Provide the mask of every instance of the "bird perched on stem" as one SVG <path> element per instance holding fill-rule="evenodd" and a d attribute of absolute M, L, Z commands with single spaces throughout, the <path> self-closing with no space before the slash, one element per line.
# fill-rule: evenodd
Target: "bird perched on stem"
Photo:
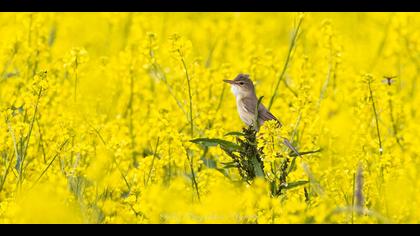
<path fill-rule="evenodd" d="M 277 121 L 278 125 L 282 126 L 281 122 L 271 113 L 266 109 L 264 105 L 260 103 L 262 97 L 259 99 L 257 98 L 254 85 L 248 74 L 238 74 L 234 80 L 224 80 L 224 82 L 231 84 L 231 89 L 236 98 L 237 109 L 240 117 L 243 122 L 248 126 L 252 126 L 257 132 L 260 126 L 267 120 L 273 120 Z M 292 146 L 288 139 L 284 138 L 284 143 L 294 152 L 300 156 L 299 152 Z"/>

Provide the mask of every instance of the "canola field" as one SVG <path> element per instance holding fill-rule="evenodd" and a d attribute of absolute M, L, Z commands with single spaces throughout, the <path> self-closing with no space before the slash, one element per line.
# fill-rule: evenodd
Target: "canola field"
<path fill-rule="evenodd" d="M 416 13 L 0 13 L 0 211 L 0 223 L 343 223 L 420 223 L 420 112 L 419 78 L 420 66 L 420 15 Z M 234 96 L 224 79 L 234 79 L 238 73 L 250 74 L 262 103 L 283 123 L 281 127 L 266 121 L 252 141 L 242 142 L 244 123 L 239 119 Z M 244 175 L 232 157 L 239 157 L 235 144 L 248 145 L 260 153 L 257 165 L 251 165 L 251 175 Z M 287 137 L 302 155 L 296 156 L 283 145 L 281 137 Z"/>

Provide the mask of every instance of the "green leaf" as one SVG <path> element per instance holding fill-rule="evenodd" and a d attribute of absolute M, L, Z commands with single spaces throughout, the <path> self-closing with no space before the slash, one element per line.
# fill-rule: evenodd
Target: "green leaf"
<path fill-rule="evenodd" d="M 230 162 L 220 162 L 220 164 L 227 165 L 235 164 L 237 162 L 232 161 Z"/>
<path fill-rule="evenodd" d="M 234 154 L 233 152 L 226 149 L 222 147 L 220 148 L 229 156 L 234 160 L 238 160 L 240 157 Z"/>
<path fill-rule="evenodd" d="M 219 139 L 203 138 L 197 138 L 199 139 L 190 140 L 190 142 L 203 145 L 208 147 L 220 145 L 222 148 L 232 152 L 237 151 L 241 151 L 242 149 L 240 146 L 235 143 L 228 141 Z"/>
<path fill-rule="evenodd" d="M 306 180 L 299 180 L 299 181 L 288 183 L 286 187 L 285 185 L 285 189 L 290 189 L 298 187 L 306 184 L 310 182 Z"/>
<path fill-rule="evenodd" d="M 211 168 L 216 168 L 217 165 L 215 160 L 209 158 L 201 157 L 201 159 L 206 167 Z"/>
<path fill-rule="evenodd" d="M 255 156 L 251 158 L 252 163 L 254 171 L 257 177 L 264 177 L 264 173 L 262 169 L 260 164 Z"/>
<path fill-rule="evenodd" d="M 295 156 L 292 160 L 288 170 L 287 172 L 288 174 L 291 173 L 294 169 L 296 164 L 296 160 L 297 156 Z"/>
<path fill-rule="evenodd" d="M 224 135 L 225 136 L 230 136 L 228 135 L 235 136 L 244 136 L 246 135 L 240 132 L 229 132 Z"/>
<path fill-rule="evenodd" d="M 236 164 L 230 164 L 228 165 L 224 165 L 222 168 L 224 169 L 235 168 L 239 166 Z"/>

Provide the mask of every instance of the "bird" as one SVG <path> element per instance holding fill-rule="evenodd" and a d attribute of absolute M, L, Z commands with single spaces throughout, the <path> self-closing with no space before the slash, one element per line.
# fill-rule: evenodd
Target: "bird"
<path fill-rule="evenodd" d="M 252 126 L 257 132 L 260 126 L 262 126 L 265 121 L 271 120 L 275 120 L 280 128 L 283 124 L 269 111 L 266 108 L 262 103 L 258 104 L 260 100 L 258 100 L 253 82 L 250 78 L 249 74 L 240 73 L 232 80 L 225 80 L 223 81 L 231 85 L 231 90 L 234 95 L 236 99 L 237 110 L 240 118 L 247 126 Z M 294 152 L 300 156 L 299 152 L 297 150 L 290 142 L 287 138 L 284 138 L 284 144 L 288 147 Z"/>
<path fill-rule="evenodd" d="M 270 120 L 274 120 L 279 123 L 280 127 L 282 125 L 280 121 L 271 113 L 267 110 L 263 104 L 259 104 L 258 109 L 258 119 L 256 112 L 258 101 L 256 94 L 255 87 L 253 83 L 248 74 L 243 74 L 241 73 L 236 76 L 234 80 L 224 80 L 224 82 L 231 84 L 231 92 L 235 95 L 236 99 L 237 110 L 240 117 L 243 122 L 248 126 L 253 126 L 258 129 L 258 126 L 261 126 L 265 121 Z M 258 121 L 258 125 L 256 125 L 256 117 Z"/>

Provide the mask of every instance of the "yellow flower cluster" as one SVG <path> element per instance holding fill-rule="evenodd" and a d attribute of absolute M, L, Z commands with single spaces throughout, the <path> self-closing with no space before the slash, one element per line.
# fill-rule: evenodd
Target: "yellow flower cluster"
<path fill-rule="evenodd" d="M 0 44 L 0 223 L 388 223 L 420 223 L 420 150 L 419 97 L 420 49 L 420 17 L 416 13 L 96 13 L 0 13 L 0 30 L 3 36 Z M 281 127 L 274 121 L 265 122 L 257 134 L 257 148 L 262 151 L 264 177 L 245 182 L 229 156 L 219 147 L 209 148 L 189 141 L 199 138 L 210 138 L 236 141 L 234 136 L 226 133 L 240 131 L 243 125 L 237 113 L 235 100 L 225 79 L 232 79 L 239 73 L 248 73 L 255 84 L 258 96 L 264 96 L 263 102 L 282 123 Z M 299 157 L 284 146 L 285 137 L 301 152 Z M 272 194 L 272 183 L 282 183 L 282 194 Z"/>

